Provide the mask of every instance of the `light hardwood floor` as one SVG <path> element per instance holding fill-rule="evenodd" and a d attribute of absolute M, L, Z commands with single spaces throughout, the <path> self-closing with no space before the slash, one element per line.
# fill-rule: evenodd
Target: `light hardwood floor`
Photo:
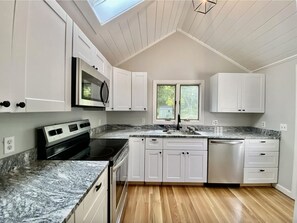
<path fill-rule="evenodd" d="M 275 189 L 270 187 L 252 187 L 230 188 L 214 188 L 197 186 L 132 186 L 129 185 L 128 200 L 123 219 L 123 223 L 164 223 L 179 222 L 184 223 L 211 222 L 269 222 L 273 223 L 282 222 L 292 222 L 294 205 L 294 201 Z"/>

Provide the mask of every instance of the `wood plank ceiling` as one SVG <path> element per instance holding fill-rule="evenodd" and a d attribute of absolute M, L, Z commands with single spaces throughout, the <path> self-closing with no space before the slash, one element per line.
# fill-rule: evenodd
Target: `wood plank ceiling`
<path fill-rule="evenodd" d="M 98 21 L 94 22 L 94 15 L 91 15 L 85 11 L 77 3 L 72 0 L 58 0 L 60 4 L 92 41 L 109 61 L 113 65 L 117 65 L 136 55 L 159 41 L 176 32 L 181 32 L 193 38 L 204 45 L 224 55 L 247 69 L 247 70 L 252 71 L 284 59 L 296 56 L 297 52 L 297 13 L 295 0 L 218 0 L 217 4 L 208 14 L 204 15 L 193 11 L 191 0 L 159 0 L 151 1 L 147 0 L 144 7 L 139 7 L 138 11 L 132 10 L 119 17 L 112 22 L 108 23 L 104 26 L 100 26 Z"/>

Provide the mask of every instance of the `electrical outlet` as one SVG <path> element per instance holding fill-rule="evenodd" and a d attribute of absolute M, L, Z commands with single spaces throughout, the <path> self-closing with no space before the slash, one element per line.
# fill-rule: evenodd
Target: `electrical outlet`
<path fill-rule="evenodd" d="M 287 131 L 287 124 L 280 124 L 280 131 Z"/>
<path fill-rule="evenodd" d="M 266 127 L 266 122 L 264 121 L 261 122 L 261 127 L 264 128 Z"/>
<path fill-rule="evenodd" d="M 12 137 L 5 137 L 3 141 L 4 143 L 4 154 L 6 154 L 14 152 L 15 149 L 14 144 L 15 146 L 14 140 L 14 136 L 10 136 Z"/>
<path fill-rule="evenodd" d="M 216 125 L 214 126 L 218 125 L 218 120 L 212 120 L 212 125 Z"/>

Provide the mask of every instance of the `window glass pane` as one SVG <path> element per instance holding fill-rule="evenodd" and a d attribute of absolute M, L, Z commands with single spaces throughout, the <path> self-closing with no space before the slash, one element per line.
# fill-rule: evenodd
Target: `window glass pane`
<path fill-rule="evenodd" d="M 120 15 L 125 12 L 134 7 L 140 3 L 144 1 L 142 0 L 128 0 L 130 1 L 124 0 L 88 0 L 96 15 L 99 20 L 100 24 L 104 24 Z"/>
<path fill-rule="evenodd" d="M 175 119 L 175 102 L 176 86 L 174 85 L 157 85 L 157 116 L 156 114 L 157 119 L 167 119 L 165 120 L 171 119 L 169 120 Z"/>
<path fill-rule="evenodd" d="M 199 86 L 197 85 L 181 85 L 180 90 L 180 113 L 181 119 L 195 120 L 199 120 Z"/>

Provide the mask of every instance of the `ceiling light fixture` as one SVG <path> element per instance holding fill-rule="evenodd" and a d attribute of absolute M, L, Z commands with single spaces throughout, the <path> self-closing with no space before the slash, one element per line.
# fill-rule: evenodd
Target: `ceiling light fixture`
<path fill-rule="evenodd" d="M 206 14 L 217 4 L 217 0 L 192 0 L 194 11 L 204 14 Z"/>

